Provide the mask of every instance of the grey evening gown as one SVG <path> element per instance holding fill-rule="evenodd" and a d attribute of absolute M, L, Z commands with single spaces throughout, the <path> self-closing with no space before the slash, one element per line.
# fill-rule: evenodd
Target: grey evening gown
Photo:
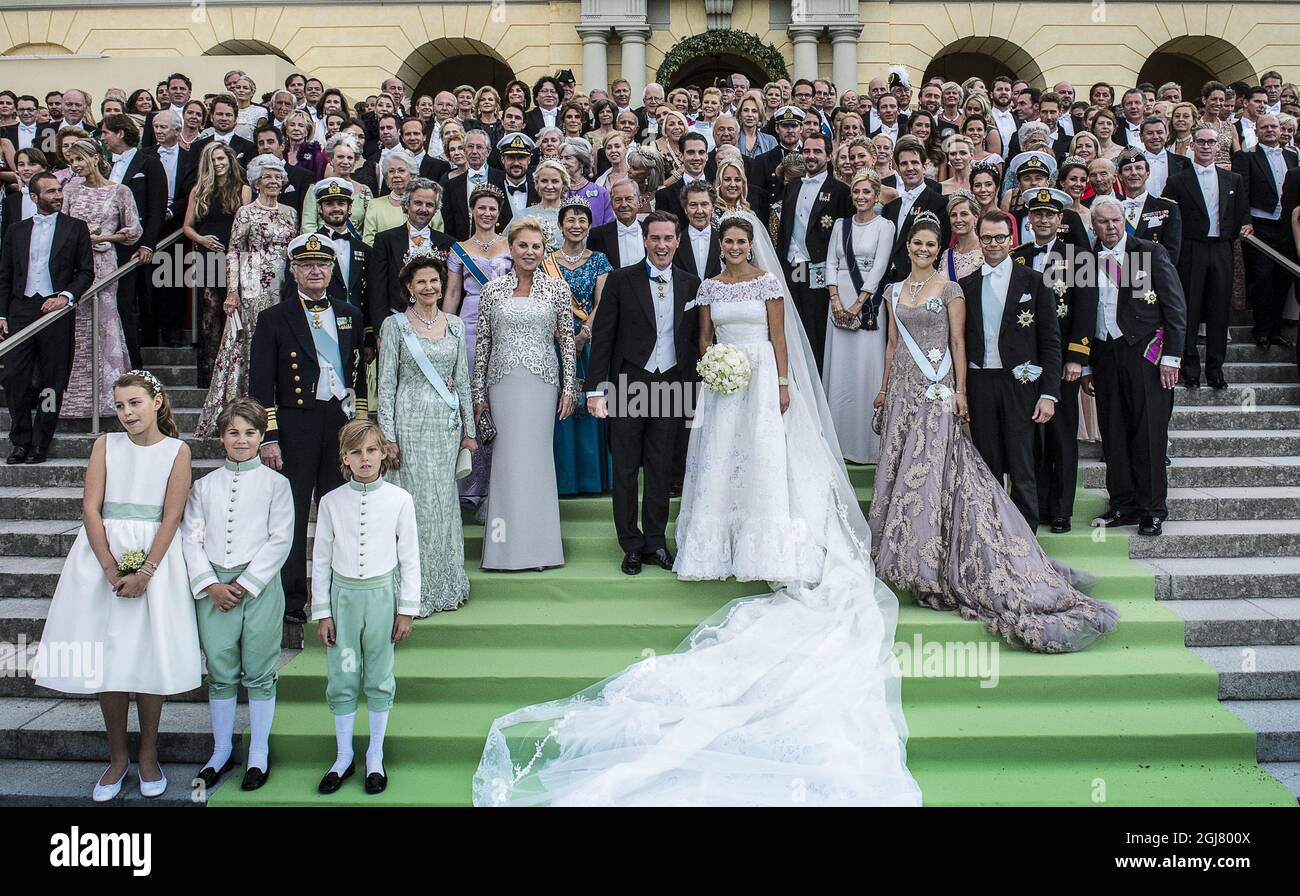
<path fill-rule="evenodd" d="M 1070 585 L 1077 573 L 1047 557 L 1004 489 L 995 481 L 946 401 L 927 398 L 924 393 L 929 384 L 900 338 L 889 375 L 885 423 L 869 518 L 873 555 L 879 576 L 899 588 L 909 590 L 919 604 L 938 610 L 955 610 L 964 618 L 978 620 L 1011 643 L 1036 652 L 1061 653 L 1084 649 L 1115 627 L 1119 615 L 1112 605 L 1085 596 Z M 898 315 L 924 354 L 947 349 L 949 334 L 947 304 L 963 295 L 956 283 L 945 282 L 941 306 L 898 307 Z M 942 382 L 953 388 L 951 371 Z"/>

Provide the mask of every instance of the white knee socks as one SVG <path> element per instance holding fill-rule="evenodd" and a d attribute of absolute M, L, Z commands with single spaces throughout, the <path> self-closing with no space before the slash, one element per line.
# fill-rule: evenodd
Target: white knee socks
<path fill-rule="evenodd" d="M 264 772 L 268 769 L 269 739 L 275 708 L 275 699 L 249 701 L 251 728 L 250 741 L 247 752 L 246 768 L 256 768 Z"/>
<path fill-rule="evenodd" d="M 210 699 L 211 722 L 214 741 L 214 750 L 206 765 L 219 771 L 231 757 L 233 732 L 235 722 L 237 698 L 232 697 L 227 699 Z"/>
<path fill-rule="evenodd" d="M 352 762 L 354 757 L 353 744 L 353 735 L 356 713 L 354 712 L 343 715 L 335 715 L 335 721 L 337 749 L 336 761 L 330 770 L 341 776 Z"/>
<path fill-rule="evenodd" d="M 374 773 L 384 773 L 383 756 L 383 747 L 389 712 L 368 711 L 370 740 L 366 756 L 366 765 L 367 775 Z"/>

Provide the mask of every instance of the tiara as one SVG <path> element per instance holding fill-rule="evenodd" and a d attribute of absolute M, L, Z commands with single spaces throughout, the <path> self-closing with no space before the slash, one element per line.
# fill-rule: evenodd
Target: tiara
<path fill-rule="evenodd" d="M 443 260 L 443 256 L 430 244 L 427 243 L 419 246 L 411 247 L 403 257 L 402 264 L 403 269 L 409 263 L 415 260 L 420 259 Z"/>
<path fill-rule="evenodd" d="M 925 221 L 933 222 L 936 226 L 940 226 L 940 220 L 936 214 L 928 210 L 922 210 L 916 214 L 913 220 L 913 227 Z"/>
<path fill-rule="evenodd" d="M 964 189 L 958 189 L 949 194 L 948 207 L 950 208 L 955 200 L 960 199 L 968 200 L 975 203 L 978 208 L 978 201 L 972 192 Z"/>
<path fill-rule="evenodd" d="M 503 203 L 507 200 L 504 192 L 494 184 L 489 183 L 475 187 L 471 195 L 471 205 L 480 195 L 490 195 L 498 199 L 498 201 Z"/>
<path fill-rule="evenodd" d="M 559 207 L 558 211 L 561 215 L 566 208 L 578 208 L 587 211 L 590 216 L 591 210 L 591 206 L 587 199 L 580 195 L 574 194 L 564 199 Z M 557 214 L 557 221 L 559 216 Z"/>
<path fill-rule="evenodd" d="M 974 162 L 971 166 L 971 173 L 973 174 L 978 171 L 985 171 L 993 173 L 996 175 L 1000 172 L 997 165 L 985 159 Z"/>
<path fill-rule="evenodd" d="M 753 223 L 750 218 L 733 210 L 723 214 L 719 220 L 717 226 L 719 230 L 731 223 L 743 223 L 752 227 Z"/>
<path fill-rule="evenodd" d="M 133 376 L 138 377 L 146 381 L 149 385 L 153 395 L 162 394 L 164 390 L 161 381 L 150 371 L 138 369 L 133 369 L 124 374 L 127 376 Z"/>

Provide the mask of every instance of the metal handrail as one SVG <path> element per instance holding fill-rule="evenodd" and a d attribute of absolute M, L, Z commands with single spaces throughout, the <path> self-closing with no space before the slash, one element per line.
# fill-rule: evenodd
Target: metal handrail
<path fill-rule="evenodd" d="M 1264 253 L 1294 276 L 1300 278 L 1300 266 L 1280 253 L 1255 235 L 1244 236 L 1245 241 Z"/>
<path fill-rule="evenodd" d="M 99 307 L 97 301 L 91 303 L 92 320 L 91 389 L 92 400 L 91 427 L 92 435 L 100 435 L 100 421 L 98 400 L 100 383 L 99 354 Z M 45 314 L 19 332 L 11 335 L 0 342 L 0 361 L 9 352 L 47 327 L 71 313 L 75 313 L 75 305 L 68 304 L 57 311 Z M 78 303 L 95 298 L 99 292 L 115 284 L 128 274 L 140 267 L 142 263 L 135 256 L 107 275 L 91 284 L 78 299 Z M 154 249 L 155 254 L 181 239 L 184 229 L 179 229 L 158 241 Z"/>

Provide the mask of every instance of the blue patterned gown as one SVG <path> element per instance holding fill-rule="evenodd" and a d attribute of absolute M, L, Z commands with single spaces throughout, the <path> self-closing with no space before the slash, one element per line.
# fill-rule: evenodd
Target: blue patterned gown
<path fill-rule="evenodd" d="M 584 385 L 580 389 L 574 415 L 556 423 L 553 440 L 558 491 L 559 495 L 592 494 L 604 492 L 612 488 L 612 458 L 609 450 L 606 422 L 593 417 L 585 410 Z M 598 276 L 614 270 L 608 259 L 602 252 L 593 252 L 579 268 L 570 270 L 560 265 L 560 270 L 579 308 L 589 314 L 593 308 L 595 287 Z M 591 350 L 589 341 L 577 356 L 577 376 L 580 382 L 585 378 Z M 574 316 L 575 335 L 584 323 Z"/>

